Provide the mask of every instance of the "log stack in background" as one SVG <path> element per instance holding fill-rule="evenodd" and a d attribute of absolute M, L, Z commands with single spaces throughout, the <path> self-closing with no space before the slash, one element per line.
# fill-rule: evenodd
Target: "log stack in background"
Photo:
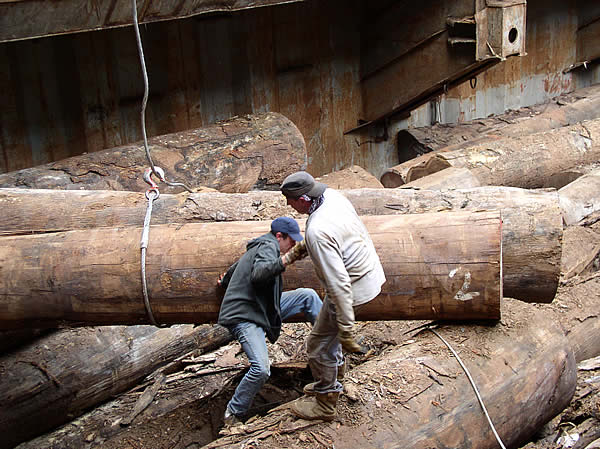
<path fill-rule="evenodd" d="M 469 122 L 453 125 L 441 125 L 403 130 L 398 134 L 399 154 L 407 152 L 420 155 L 386 170 L 381 177 L 381 182 L 385 187 L 392 188 L 411 182 L 449 166 L 444 160 L 435 158 L 440 154 L 473 146 L 482 146 L 486 143 L 508 138 L 515 142 L 521 137 L 537 133 L 543 133 L 555 129 L 575 125 L 585 121 L 596 119 L 600 116 L 600 85 L 594 85 L 574 92 L 556 100 L 552 103 L 539 105 L 508 113 L 495 117 L 474 120 Z M 547 177 L 541 187 L 563 187 L 547 183 L 551 177 Z M 468 187 L 456 185 L 457 188 Z"/>

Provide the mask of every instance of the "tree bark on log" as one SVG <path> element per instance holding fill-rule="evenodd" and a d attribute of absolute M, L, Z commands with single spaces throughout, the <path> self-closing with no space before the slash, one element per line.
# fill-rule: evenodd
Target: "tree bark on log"
<path fill-rule="evenodd" d="M 209 351 L 231 340 L 229 332 L 220 326 L 201 326 L 184 325 L 160 330 L 153 326 L 118 326 L 72 329 L 41 338 L 35 345 L 0 358 L 0 370 L 2 377 L 0 384 L 0 431 L 3 436 L 0 440 L 0 448 L 9 448 L 20 442 L 34 437 L 70 420 L 84 411 L 130 388 L 160 366 L 181 355 L 193 350 L 204 352 Z"/>
<path fill-rule="evenodd" d="M 600 192 L 600 169 L 591 173 L 587 174 L 568 184 L 559 190 L 559 198 L 565 225 L 569 226 L 577 224 L 592 214 L 600 210 L 600 195 L 597 194 Z"/>
<path fill-rule="evenodd" d="M 438 153 L 423 165 L 411 167 L 406 176 L 407 183 L 447 167 L 466 168 L 484 185 L 511 186 L 525 188 L 538 188 L 544 186 L 544 180 L 579 165 L 594 163 L 600 158 L 600 118 L 575 125 L 521 137 L 498 139 L 452 151 Z"/>
<path fill-rule="evenodd" d="M 319 434 L 322 441 L 336 447 L 393 447 L 418 449 L 471 447 L 480 449 L 497 448 L 498 444 L 465 373 L 437 336 L 424 331 L 409 343 L 393 349 L 354 368 L 344 380 L 345 395 L 340 396 L 345 416 L 351 415 L 334 426 L 327 423 L 313 424 L 312 431 Z M 525 312 L 528 318 L 513 326 L 485 328 L 469 327 L 462 329 L 443 327 L 436 330 L 460 355 L 476 385 L 496 430 L 506 447 L 518 447 L 534 435 L 540 427 L 566 407 L 576 390 L 577 367 L 567 339 L 551 315 Z M 306 444 L 298 439 L 297 428 L 302 421 L 289 416 L 290 412 L 281 408 L 243 427 L 232 435 L 209 444 L 205 448 L 236 448 L 244 440 L 256 438 L 268 447 L 276 441 L 282 447 L 297 449 Z"/>
<path fill-rule="evenodd" d="M 448 210 L 501 210 L 503 221 L 503 285 L 504 295 L 530 302 L 551 302 L 555 295 L 560 275 L 562 227 L 561 211 L 558 205 L 558 194 L 554 191 L 532 191 L 507 187 L 481 187 L 476 189 L 439 191 L 404 189 L 367 189 L 342 191 L 353 204 L 360 215 L 415 214 Z M 4 213 L 0 217 L 0 234 L 13 235 L 108 227 L 139 226 L 143 224 L 147 201 L 142 193 L 99 191 L 62 191 L 11 189 L 0 189 L 0 204 Z M 283 215 L 297 215 L 285 203 L 285 198 L 278 192 L 261 191 L 244 194 L 205 193 L 197 194 L 162 195 L 154 204 L 151 224 L 226 221 L 270 220 Z"/>
<path fill-rule="evenodd" d="M 149 138 L 149 148 L 153 163 L 165 171 L 167 181 L 185 183 L 191 190 L 204 186 L 225 192 L 245 192 L 251 189 L 279 185 L 287 175 L 306 167 L 307 161 L 305 142 L 300 132 L 292 122 L 281 114 L 271 112 L 232 118 L 203 128 Z M 149 187 L 142 179 L 143 172 L 149 166 L 143 142 L 82 155 L 40 166 L 0 175 L 0 187 L 17 187 L 63 189 L 95 189 L 144 191 Z M 183 191 L 182 187 L 172 187 L 167 191 L 174 193 Z"/>
<path fill-rule="evenodd" d="M 518 137 L 573 125 L 580 122 L 597 118 L 600 114 L 600 86 L 596 85 L 588 88 L 578 90 L 561 98 L 550 104 L 543 104 L 525 108 L 495 117 L 474 120 L 466 123 L 453 125 L 435 125 L 430 127 L 414 128 L 400 131 L 398 135 L 399 154 L 407 153 L 416 155 L 416 157 L 390 168 L 381 177 L 382 184 L 386 187 L 395 187 L 410 182 L 407 178 L 408 171 L 415 167 L 425 165 L 427 161 L 440 152 L 457 150 L 476 143 L 508 137 Z M 423 175 L 414 172 L 413 180 Z"/>
<path fill-rule="evenodd" d="M 499 212 L 447 212 L 431 214 L 363 217 L 383 264 L 387 280 L 379 297 L 363 307 L 357 318 L 363 320 L 404 319 L 498 319 L 501 294 L 501 223 Z M 107 324 L 144 324 L 149 322 L 144 306 L 140 273 L 140 229 L 131 227 L 120 229 L 98 229 L 0 238 L 0 264 L 2 268 L 0 279 L 0 328 L 47 327 L 67 322 L 72 325 Z M 145 268 L 150 301 L 154 316 L 159 323 L 210 323 L 217 319 L 222 292 L 216 285 L 216 279 L 241 255 L 248 240 L 269 231 L 271 222 L 232 222 L 220 223 L 152 226 Z M 285 289 L 319 285 L 310 260 L 304 259 L 285 271 Z"/>

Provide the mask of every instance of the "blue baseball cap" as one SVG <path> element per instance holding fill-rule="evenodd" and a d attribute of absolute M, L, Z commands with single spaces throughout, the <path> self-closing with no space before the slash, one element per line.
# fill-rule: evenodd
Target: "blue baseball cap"
<path fill-rule="evenodd" d="M 298 223 L 292 217 L 279 217 L 272 221 L 271 226 L 271 230 L 275 232 L 279 232 L 287 234 L 295 241 L 298 242 L 303 240 L 303 237 L 300 233 L 300 229 Z"/>

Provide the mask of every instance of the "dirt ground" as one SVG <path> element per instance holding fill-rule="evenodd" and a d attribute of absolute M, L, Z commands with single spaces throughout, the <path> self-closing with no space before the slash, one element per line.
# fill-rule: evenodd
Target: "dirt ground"
<path fill-rule="evenodd" d="M 345 389 L 338 404 L 338 417 L 331 423 L 296 420 L 288 414 L 268 413 L 275 408 L 285 409 L 285 404 L 302 395 L 302 386 L 311 381 L 303 344 L 310 327 L 303 323 L 286 324 L 279 342 L 269 346 L 272 362 L 272 376 L 257 398 L 246 425 L 252 432 L 219 436 L 224 408 L 247 365 L 243 352 L 235 342 L 212 353 L 188 358 L 183 371 L 169 374 L 149 405 L 127 427 L 122 424 L 146 389 L 158 380 L 154 378 L 55 431 L 18 446 L 22 449 L 67 448 L 131 449 L 135 448 L 190 449 L 228 447 L 272 449 L 281 448 L 355 448 L 367 446 L 356 437 L 357 428 L 364 435 L 374 435 L 386 429 L 403 428 L 396 416 L 397 407 L 406 407 L 407 401 L 431 387 L 465 375 L 459 364 L 437 366 L 435 360 L 444 355 L 451 360 L 447 348 L 433 336 L 423 342 L 421 328 L 427 321 L 382 321 L 360 323 L 360 332 L 371 349 L 366 355 L 349 355 L 350 370 L 344 382 Z M 449 342 L 459 348 L 465 364 L 471 366 L 480 358 L 489 357 L 492 336 L 520 326 L 537 312 L 549 315 L 567 334 L 577 325 L 598 319 L 598 299 L 600 295 L 600 273 L 596 257 L 578 274 L 562 281 L 555 299 L 551 304 L 529 304 L 514 300 L 504 300 L 501 321 L 493 325 L 478 323 L 442 323 L 441 329 Z M 579 362 L 576 391 L 568 407 L 538 430 L 532 438 L 520 446 L 525 449 L 566 448 L 581 449 L 600 438 L 600 360 L 592 359 Z M 398 349 L 416 347 L 416 339 L 420 340 L 416 357 L 421 361 L 412 368 L 405 366 L 399 376 L 392 356 Z M 600 224 L 592 222 L 585 232 L 592 238 L 600 238 Z M 441 413 L 447 412 L 443 388 L 434 401 Z M 418 372 L 424 368 L 432 375 L 424 377 Z M 461 443 L 455 447 L 472 447 Z M 375 424 L 368 414 L 377 418 Z"/>

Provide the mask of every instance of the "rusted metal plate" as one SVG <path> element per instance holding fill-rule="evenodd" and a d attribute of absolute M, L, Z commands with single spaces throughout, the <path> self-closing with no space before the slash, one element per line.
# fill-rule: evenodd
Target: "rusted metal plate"
<path fill-rule="evenodd" d="M 11 41 L 78 32 L 103 29 L 129 25 L 133 24 L 132 2 L 128 0 L 62 0 L 58 1 L 38 0 L 2 0 L 0 4 L 0 42 Z M 139 0 L 137 4 L 138 20 L 143 23 L 183 18 L 201 14 L 220 12 L 227 12 L 301 1 L 305 0 L 181 0 L 177 1 L 167 0 Z"/>

